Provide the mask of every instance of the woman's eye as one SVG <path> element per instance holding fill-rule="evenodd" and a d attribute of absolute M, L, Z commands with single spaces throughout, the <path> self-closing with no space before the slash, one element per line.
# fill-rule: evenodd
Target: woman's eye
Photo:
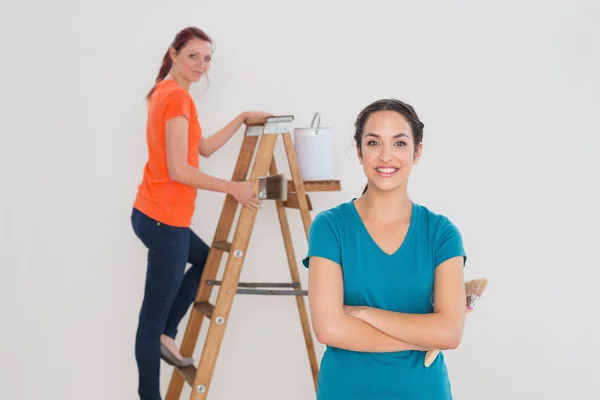
<path fill-rule="evenodd" d="M 376 145 L 378 143 L 375 141 L 369 141 L 368 144 L 370 146 Z"/>
<path fill-rule="evenodd" d="M 401 146 L 406 146 L 406 142 L 400 141 L 401 142 L 397 142 L 396 145 Z"/>

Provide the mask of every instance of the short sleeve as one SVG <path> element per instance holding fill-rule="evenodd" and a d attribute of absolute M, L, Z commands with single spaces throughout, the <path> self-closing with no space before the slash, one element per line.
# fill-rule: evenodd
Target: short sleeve
<path fill-rule="evenodd" d="M 308 240 L 308 251 L 306 256 L 302 261 L 303 265 L 308 269 L 310 257 L 315 256 L 328 259 L 341 265 L 341 254 L 340 237 L 339 233 L 332 224 L 326 212 L 320 212 L 314 219 L 309 229 Z"/>
<path fill-rule="evenodd" d="M 167 97 L 166 95 L 165 101 L 164 118 L 165 122 L 177 116 L 182 115 L 186 117 L 190 121 L 192 121 L 192 100 L 188 92 L 184 89 L 173 90 Z"/>
<path fill-rule="evenodd" d="M 456 226 L 447 218 L 442 218 L 435 238 L 434 253 L 434 266 L 437 267 L 442 263 L 454 257 L 460 256 L 464 257 L 463 266 L 466 264 L 466 254 L 463 243 L 462 235 Z"/>

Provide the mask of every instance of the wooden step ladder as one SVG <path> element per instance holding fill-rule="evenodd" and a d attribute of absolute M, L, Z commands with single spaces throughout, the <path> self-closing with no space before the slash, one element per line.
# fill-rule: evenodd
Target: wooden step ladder
<path fill-rule="evenodd" d="M 180 398 L 185 380 L 192 387 L 190 400 L 207 399 L 208 393 L 233 302 L 235 294 L 290 295 L 295 296 L 299 313 L 315 389 L 317 388 L 318 366 L 313 343 L 309 319 L 303 296 L 307 295 L 307 291 L 302 290 L 296 258 L 292 243 L 290 229 L 285 208 L 295 208 L 300 210 L 306 238 L 312 221 L 310 213 L 312 206 L 306 191 L 340 191 L 340 181 L 303 181 L 299 169 L 291 134 L 293 116 L 275 116 L 247 121 L 245 135 L 232 177 L 233 181 L 252 181 L 260 198 L 265 199 L 263 189 L 268 176 L 278 176 L 274 153 L 277 137 L 282 136 L 292 179 L 282 181 L 287 188 L 282 198 L 274 199 L 279 220 L 291 276 L 291 283 L 250 283 L 238 282 L 256 217 L 257 211 L 242 207 L 232 241 L 229 237 L 239 203 L 230 195 L 226 196 L 214 238 L 211 246 L 180 350 L 183 357 L 192 357 L 204 318 L 210 319 L 210 323 L 201 357 L 197 366 L 174 369 L 165 400 L 176 400 Z M 228 255 L 222 281 L 215 280 L 225 251 Z M 213 286 L 220 287 L 215 305 L 209 302 Z M 260 138 L 258 149 L 249 179 L 248 173 Z"/>

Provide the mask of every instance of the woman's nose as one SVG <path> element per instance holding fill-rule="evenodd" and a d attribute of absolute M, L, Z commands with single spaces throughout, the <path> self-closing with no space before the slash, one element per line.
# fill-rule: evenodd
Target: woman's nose
<path fill-rule="evenodd" d="M 393 155 L 391 150 L 390 150 L 388 146 L 381 146 L 381 151 L 379 155 L 379 159 L 383 161 L 388 161 L 392 159 L 393 159 Z"/>

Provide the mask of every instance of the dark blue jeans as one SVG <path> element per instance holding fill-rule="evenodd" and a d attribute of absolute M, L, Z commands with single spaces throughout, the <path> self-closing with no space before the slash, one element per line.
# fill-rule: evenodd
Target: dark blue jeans
<path fill-rule="evenodd" d="M 190 229 L 171 226 L 158 222 L 134 208 L 131 217 L 134 232 L 148 250 L 147 267 L 144 295 L 139 318 L 136 336 L 135 353 L 139 375 L 138 392 L 141 400 L 162 400 L 159 387 L 160 369 L 160 334 L 175 338 L 181 320 L 194 300 L 210 247 Z M 192 266 L 185 272 L 188 262 Z"/>

